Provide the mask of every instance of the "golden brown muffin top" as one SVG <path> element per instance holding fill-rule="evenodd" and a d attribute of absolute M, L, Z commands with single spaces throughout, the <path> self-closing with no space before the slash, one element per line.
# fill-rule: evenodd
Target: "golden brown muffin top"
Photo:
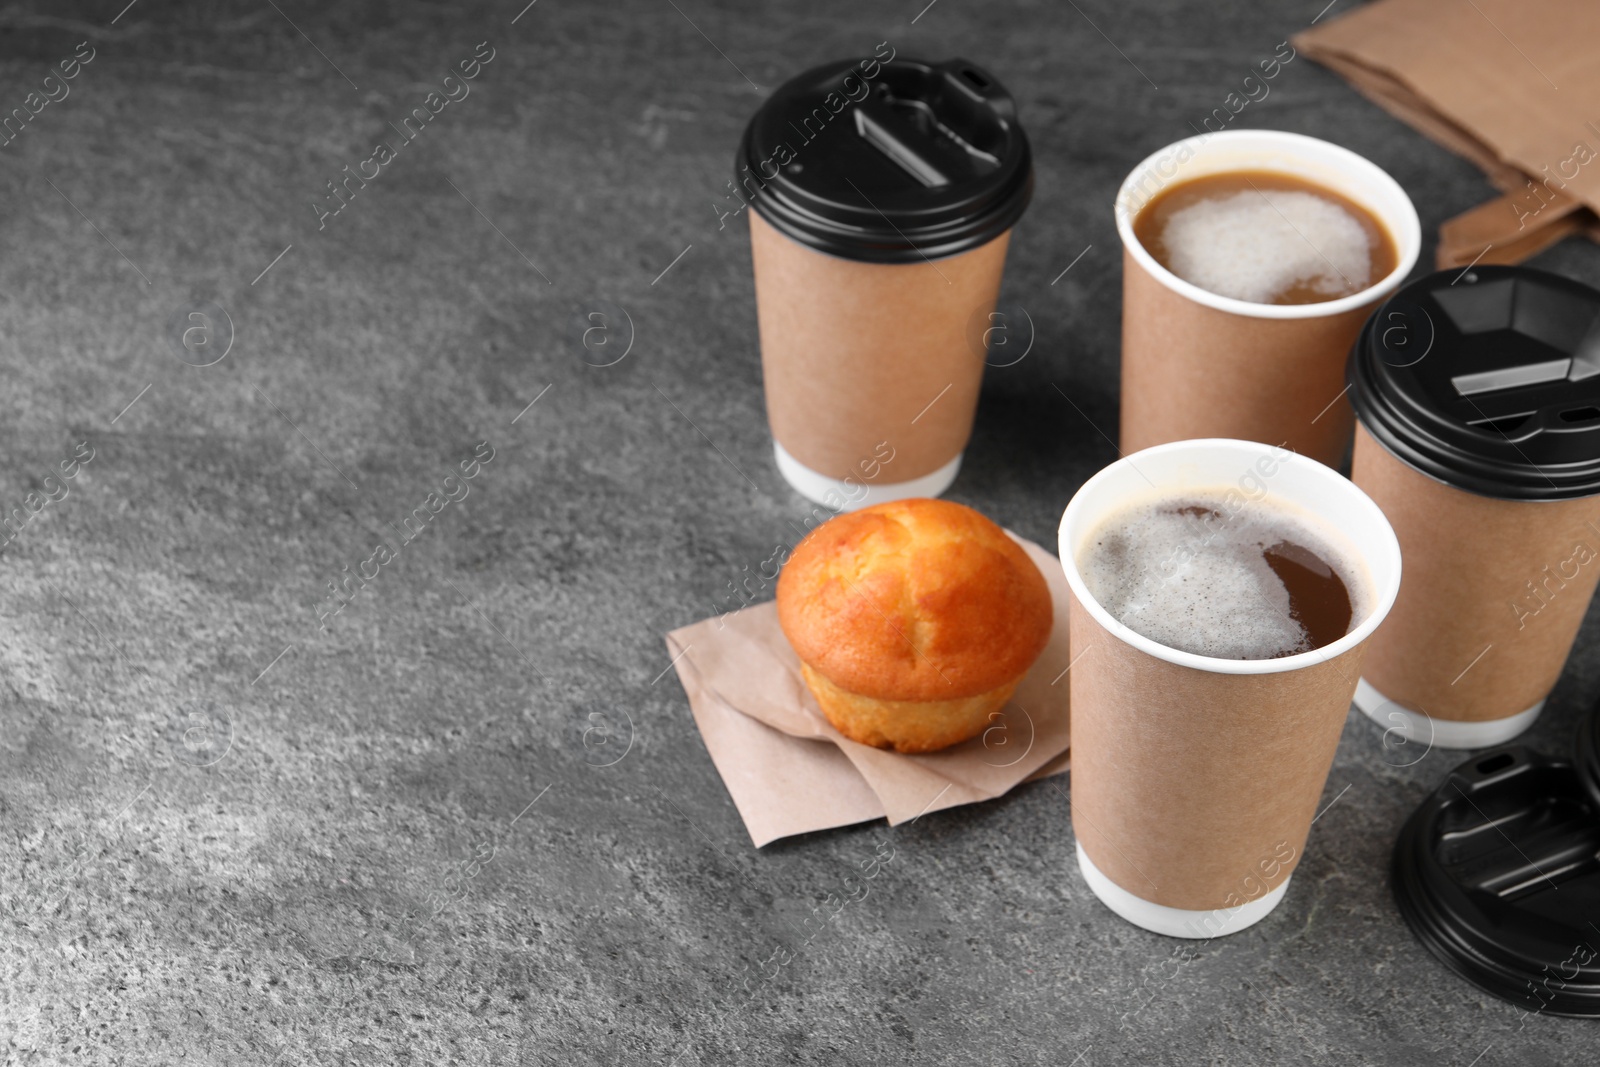
<path fill-rule="evenodd" d="M 1052 602 L 1045 580 L 1025 551 L 998 526 L 971 508 L 941 500 L 913 499 L 886 503 L 832 518 L 799 542 L 778 579 L 777 604 L 781 627 L 800 658 L 843 689 L 875 699 L 933 701 L 973 696 L 1003 685 L 1025 673 L 1044 648 L 1052 628 Z"/>

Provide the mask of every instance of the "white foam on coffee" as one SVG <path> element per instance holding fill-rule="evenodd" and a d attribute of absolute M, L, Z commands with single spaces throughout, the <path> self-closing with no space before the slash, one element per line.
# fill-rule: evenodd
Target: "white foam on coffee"
<path fill-rule="evenodd" d="M 1089 592 L 1110 614 L 1131 629 L 1167 647 L 1211 657 L 1229 659 L 1267 659 L 1311 650 L 1305 631 L 1290 615 L 1288 591 L 1263 556 L 1263 549 L 1288 539 L 1312 551 L 1339 574 L 1351 596 L 1352 628 L 1364 615 L 1363 586 L 1353 578 L 1355 571 L 1312 523 L 1284 507 L 1255 502 L 1229 501 L 1222 491 L 1201 491 L 1138 501 L 1107 518 L 1079 553 L 1078 567 Z M 1191 505 L 1214 509 L 1224 517 L 1210 520 L 1179 513 L 1175 509 Z"/>
<path fill-rule="evenodd" d="M 1215 294 L 1255 303 L 1267 303 L 1299 284 L 1332 298 L 1366 288 L 1370 283 L 1370 241 L 1358 220 L 1339 203 L 1304 191 L 1246 190 L 1180 207 L 1169 216 L 1159 237 L 1167 253 L 1167 268 L 1184 280 Z"/>

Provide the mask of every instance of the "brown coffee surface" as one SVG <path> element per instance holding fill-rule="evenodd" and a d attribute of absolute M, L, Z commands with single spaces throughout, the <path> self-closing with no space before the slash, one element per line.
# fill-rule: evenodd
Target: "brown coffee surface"
<path fill-rule="evenodd" d="M 1195 654 L 1230 659 L 1272 659 L 1299 654 L 1329 645 L 1348 634 L 1357 616 L 1351 569 L 1308 517 L 1264 501 L 1244 502 L 1217 489 L 1138 502 L 1109 517 L 1089 540 L 1077 563 L 1091 595 L 1122 624 L 1160 644 Z"/>
<path fill-rule="evenodd" d="M 1133 219 L 1135 238 L 1162 266 L 1183 279 L 1215 293 L 1257 303 L 1302 304 L 1329 301 L 1360 292 L 1386 277 L 1398 263 L 1397 243 L 1372 212 L 1334 190 L 1295 176 L 1263 170 L 1243 170 L 1209 175 L 1176 184 L 1155 195 Z"/>
<path fill-rule="evenodd" d="M 1262 549 L 1263 558 L 1284 586 L 1289 599 L 1291 617 L 1300 624 L 1310 648 L 1320 648 L 1337 640 L 1349 632 L 1353 612 L 1350 593 L 1338 571 L 1312 549 L 1289 540 L 1284 540 Z"/>

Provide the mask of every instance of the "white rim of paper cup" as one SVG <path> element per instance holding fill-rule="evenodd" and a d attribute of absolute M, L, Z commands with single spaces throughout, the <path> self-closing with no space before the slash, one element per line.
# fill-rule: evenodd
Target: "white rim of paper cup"
<path fill-rule="evenodd" d="M 1493 747 L 1511 741 L 1532 726 L 1544 708 L 1546 701 L 1541 700 L 1531 707 L 1503 718 L 1490 720 L 1466 721 L 1440 719 L 1406 707 L 1387 697 L 1362 677 L 1357 684 L 1353 701 L 1359 710 L 1375 723 L 1398 734 L 1408 742 L 1416 742 L 1429 747 L 1466 750 Z"/>
<path fill-rule="evenodd" d="M 915 479 L 892 483 L 878 483 L 862 478 L 852 483 L 830 477 L 805 466 L 774 440 L 774 451 L 777 468 L 789 485 L 807 499 L 843 513 L 894 500 L 940 496 L 952 485 L 959 472 L 963 453 L 958 453 L 954 459 L 932 472 Z M 844 503 L 835 503 L 843 497 Z"/>
<path fill-rule="evenodd" d="M 1150 656 L 1178 665 L 1219 674 L 1254 675 L 1297 670 L 1331 660 L 1366 640 L 1384 619 L 1399 592 L 1401 568 L 1400 546 L 1391 526 L 1375 502 L 1343 475 L 1315 460 L 1284 449 L 1242 440 L 1212 438 L 1170 442 L 1124 456 L 1084 482 L 1066 507 L 1059 528 L 1058 549 L 1067 580 L 1076 599 L 1107 633 Z M 1267 485 L 1266 497 L 1312 514 L 1327 531 L 1335 547 L 1353 553 L 1352 564 L 1364 569 L 1366 613 L 1361 622 L 1342 638 L 1316 649 L 1281 658 L 1253 660 L 1210 657 L 1167 647 L 1118 622 L 1087 590 L 1076 560 L 1084 541 L 1111 513 L 1138 500 L 1184 492 L 1234 487 L 1252 472 Z M 1272 476 L 1262 476 L 1255 463 L 1266 455 L 1279 466 Z"/>
<path fill-rule="evenodd" d="M 1292 874 L 1276 887 L 1258 898 L 1236 907 L 1207 910 L 1181 909 L 1146 901 L 1113 882 L 1095 866 L 1081 845 L 1076 844 L 1076 854 L 1081 874 L 1096 897 L 1118 916 L 1148 931 L 1174 937 L 1193 939 L 1209 939 L 1239 932 L 1259 922 L 1274 910 L 1286 894 Z"/>
<path fill-rule="evenodd" d="M 1235 130 L 1196 135 L 1166 146 L 1139 163 L 1124 180 L 1115 200 L 1116 225 L 1123 245 L 1143 269 L 1169 289 L 1201 305 L 1237 315 L 1271 319 L 1299 319 L 1332 316 L 1373 303 L 1395 290 L 1414 268 L 1421 250 L 1420 222 L 1413 204 L 1399 183 L 1377 165 L 1349 149 L 1306 135 L 1270 130 Z M 1330 301 L 1292 305 L 1261 304 L 1215 294 L 1181 279 L 1159 263 L 1141 244 L 1132 230 L 1135 217 L 1154 196 L 1147 197 L 1134 208 L 1139 184 L 1154 175 L 1158 195 L 1169 186 L 1197 177 L 1240 170 L 1274 171 L 1326 186 L 1369 210 L 1389 232 L 1396 245 L 1397 264 L 1390 273 L 1362 291 Z M 1173 158 L 1187 148 L 1193 155 L 1181 164 Z M 1171 173 L 1164 173 L 1163 164 L 1170 164 Z"/>

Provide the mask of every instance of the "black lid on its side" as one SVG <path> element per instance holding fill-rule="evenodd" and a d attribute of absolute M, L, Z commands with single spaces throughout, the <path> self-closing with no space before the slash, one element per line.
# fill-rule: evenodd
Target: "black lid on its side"
<path fill-rule="evenodd" d="M 1394 847 L 1391 884 L 1401 913 L 1424 946 L 1455 972 L 1488 992 L 1537 1013 L 1570 1016 L 1600 1016 L 1600 807 L 1585 789 L 1573 767 L 1516 746 L 1483 752 L 1454 769 L 1440 788 L 1408 819 Z"/>
<path fill-rule="evenodd" d="M 1457 488 L 1504 499 L 1558 500 L 1600 493 L 1600 291 L 1548 272 L 1518 267 L 1488 266 L 1435 273 L 1402 289 L 1372 313 L 1355 345 L 1346 373 L 1352 402 L 1364 427 L 1393 454 L 1420 471 Z"/>
<path fill-rule="evenodd" d="M 874 59 L 840 61 L 812 69 L 781 85 L 749 121 L 735 163 L 735 187 L 777 230 L 815 249 L 844 258 L 881 263 L 917 262 L 970 250 L 998 236 L 1017 222 L 1032 195 L 1033 171 L 1030 146 L 1016 119 L 1014 102 L 998 80 L 975 64 L 957 58 L 937 64 L 903 57 L 884 62 Z"/>

